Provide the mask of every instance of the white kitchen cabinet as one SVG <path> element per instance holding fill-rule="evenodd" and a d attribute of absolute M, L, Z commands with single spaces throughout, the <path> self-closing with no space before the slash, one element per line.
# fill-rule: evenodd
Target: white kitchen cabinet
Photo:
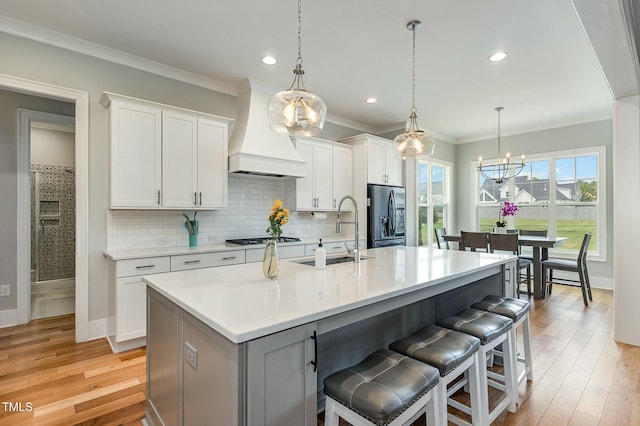
<path fill-rule="evenodd" d="M 118 352 L 145 345 L 146 327 L 146 285 L 142 280 L 143 275 L 170 272 L 170 256 L 155 257 L 112 261 L 108 262 L 107 273 L 108 286 L 107 291 L 107 339 L 114 352 Z"/>
<path fill-rule="evenodd" d="M 162 196 L 162 207 L 174 207 L 193 208 L 197 207 L 197 117 L 184 114 L 164 109 L 162 127 Z"/>
<path fill-rule="evenodd" d="M 350 147 L 334 145 L 332 150 L 333 170 L 332 176 L 333 198 L 332 207 L 337 209 L 338 204 L 343 197 L 347 195 L 352 195 L 353 186 L 352 183 L 352 150 Z M 352 210 L 352 205 L 350 203 L 344 205 L 344 210 Z"/>
<path fill-rule="evenodd" d="M 307 164 L 306 177 L 302 178 L 290 179 L 285 183 L 285 203 L 291 210 L 302 211 L 329 211 L 336 210 L 340 198 L 351 192 L 351 148 L 332 142 L 309 138 L 297 138 L 296 148 Z"/>
<path fill-rule="evenodd" d="M 402 158 L 397 152 L 392 141 L 372 135 L 364 134 L 342 140 L 341 142 L 354 145 L 354 161 L 360 162 L 359 167 L 354 166 L 354 170 L 365 174 L 366 183 L 373 184 L 402 186 Z M 358 156 L 355 153 L 356 148 L 358 151 Z"/>
<path fill-rule="evenodd" d="M 228 207 L 228 187 L 227 183 L 228 165 L 227 151 L 229 119 L 109 93 L 104 93 L 101 103 L 109 109 L 110 171 L 111 208 L 198 209 L 215 209 Z"/>
<path fill-rule="evenodd" d="M 346 243 L 351 250 L 354 245 L 354 239 L 353 239 L 327 242 L 323 242 L 323 246 L 325 249 L 327 255 L 334 254 L 343 253 L 347 253 L 347 248 L 345 245 Z M 317 243 L 313 244 L 309 244 L 305 245 L 305 256 L 314 256 L 318 245 Z M 359 246 L 360 250 L 366 249 L 366 239 L 359 239 Z"/>
<path fill-rule="evenodd" d="M 110 169 L 110 204 L 112 208 L 134 207 L 147 208 L 158 208 L 161 204 L 161 137 L 162 109 L 157 106 L 132 102 L 125 100 L 112 100 L 109 109 Z"/>
<path fill-rule="evenodd" d="M 178 255 L 171 256 L 171 271 L 177 271 L 221 266 L 245 263 L 245 250 L 234 250 L 232 251 L 227 251 Z"/>
<path fill-rule="evenodd" d="M 227 207 L 227 124 L 170 110 L 163 110 L 162 157 L 163 207 L 196 209 L 205 208 L 220 208 Z"/>
<path fill-rule="evenodd" d="M 279 259 L 286 259 L 305 256 L 305 245 L 278 245 L 278 251 Z M 246 252 L 245 259 L 246 263 L 259 262 L 263 261 L 265 249 L 263 248 L 256 248 L 254 249 L 247 249 Z"/>

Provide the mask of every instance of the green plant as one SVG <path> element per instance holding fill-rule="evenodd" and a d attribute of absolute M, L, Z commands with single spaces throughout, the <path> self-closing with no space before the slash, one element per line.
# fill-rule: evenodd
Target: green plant
<path fill-rule="evenodd" d="M 187 214 L 183 212 L 183 215 L 186 219 L 185 223 L 185 227 L 188 231 L 189 235 L 193 235 L 197 234 L 198 230 L 198 222 L 196 219 L 197 211 L 194 212 L 193 220 L 191 220 Z"/>

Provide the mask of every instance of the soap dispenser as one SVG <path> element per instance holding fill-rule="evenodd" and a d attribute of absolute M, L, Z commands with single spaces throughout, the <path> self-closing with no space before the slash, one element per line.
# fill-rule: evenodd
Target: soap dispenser
<path fill-rule="evenodd" d="M 326 251 L 323 246 L 322 244 L 322 240 L 320 239 L 319 245 L 315 251 L 315 269 L 321 270 L 326 268 Z"/>

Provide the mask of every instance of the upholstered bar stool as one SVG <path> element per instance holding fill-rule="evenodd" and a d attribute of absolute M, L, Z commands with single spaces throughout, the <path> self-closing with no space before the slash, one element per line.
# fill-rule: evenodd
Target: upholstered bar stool
<path fill-rule="evenodd" d="M 483 399 L 481 407 L 482 415 L 482 425 L 488 425 L 496 419 L 506 407 L 511 412 L 516 412 L 517 389 L 515 385 L 516 381 L 515 358 L 515 343 L 510 332 L 513 322 L 510 318 L 485 311 L 473 309 L 465 309 L 452 316 L 436 320 L 439 326 L 472 335 L 480 339 L 481 344 L 478 353 L 480 371 L 479 378 Z M 488 393 L 487 355 L 501 343 L 503 347 L 504 367 L 505 375 L 504 396 L 492 410 L 489 406 Z"/>
<path fill-rule="evenodd" d="M 516 387 L 526 378 L 533 381 L 532 364 L 532 359 L 530 343 L 530 327 L 529 316 L 530 304 L 529 302 L 518 299 L 489 295 L 479 302 L 474 303 L 470 308 L 482 310 L 508 317 L 515 323 L 512 329 L 512 337 L 516 343 L 516 331 L 518 327 L 522 326 L 523 336 L 523 357 L 516 354 L 516 361 L 524 365 L 523 371 L 517 374 Z M 488 372 L 489 377 L 500 380 L 505 380 L 502 376 L 492 372 Z"/>
<path fill-rule="evenodd" d="M 408 425 L 426 413 L 426 425 L 438 424 L 440 417 L 444 415 L 434 403 L 434 397 L 438 390 L 439 373 L 436 368 L 401 354 L 385 349 L 374 352 L 355 366 L 338 371 L 324 379 L 324 392 L 326 396 L 325 415 L 325 426 L 338 426 L 340 417 L 355 426 L 393 426 Z"/>
<path fill-rule="evenodd" d="M 430 325 L 407 337 L 394 342 L 389 346 L 391 350 L 407 355 L 437 368 L 440 375 L 437 396 L 440 400 L 435 402 L 443 414 L 440 418 L 442 426 L 446 425 L 448 420 L 458 425 L 481 424 L 482 418 L 481 406 L 484 398 L 481 394 L 484 390 L 480 387 L 479 372 L 478 351 L 480 344 L 480 340 L 473 336 L 433 325 Z M 461 381 L 448 387 L 454 381 L 465 373 L 468 373 L 470 404 L 471 409 L 463 404 L 448 397 L 464 386 L 466 382 Z M 471 415 L 473 424 L 451 414 L 447 414 L 447 404 Z"/>

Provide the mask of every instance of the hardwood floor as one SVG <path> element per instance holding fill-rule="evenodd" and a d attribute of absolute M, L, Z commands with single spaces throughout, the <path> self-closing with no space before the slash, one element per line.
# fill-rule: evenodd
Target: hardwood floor
<path fill-rule="evenodd" d="M 520 402 L 517 414 L 503 413 L 494 424 L 499 425 L 640 425 L 640 348 L 613 342 L 613 305 L 612 292 L 594 289 L 594 303 L 584 308 L 579 288 L 554 285 L 554 294 L 548 299 L 536 302 L 531 314 L 534 364 L 534 381 L 520 385 Z M 145 349 L 138 349 L 113 355 L 105 339 L 79 344 L 74 343 L 74 316 L 67 316 L 33 321 L 27 325 L 0 329 L 0 425 L 84 425 L 139 424 L 144 415 L 145 397 Z M 31 403 L 33 410 L 27 410 L 27 403 Z"/>
<path fill-rule="evenodd" d="M 146 376 L 146 352 L 143 348 L 113 355 L 105 338 L 80 344 L 74 344 L 74 314 L 63 316 L 33 321 L 26 325 L 0 329 L 0 425 L 88 425 L 139 424 L 144 415 Z"/>

